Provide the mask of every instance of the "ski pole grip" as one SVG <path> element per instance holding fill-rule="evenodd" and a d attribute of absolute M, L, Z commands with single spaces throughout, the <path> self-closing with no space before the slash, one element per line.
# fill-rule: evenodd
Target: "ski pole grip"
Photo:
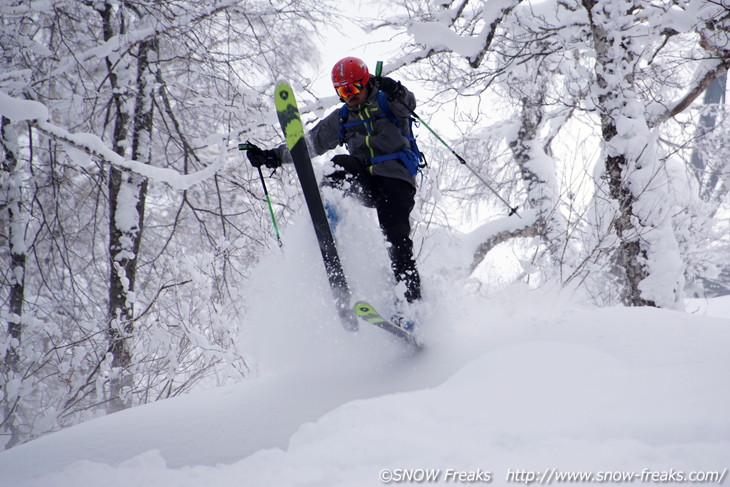
<path fill-rule="evenodd" d="M 375 75 L 377 76 L 381 76 L 382 71 L 383 63 L 382 61 L 377 61 L 376 66 Z"/>

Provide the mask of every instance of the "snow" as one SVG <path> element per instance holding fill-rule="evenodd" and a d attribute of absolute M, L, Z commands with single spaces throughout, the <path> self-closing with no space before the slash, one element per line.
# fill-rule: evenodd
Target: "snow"
<path fill-rule="evenodd" d="M 491 0 L 483 6 L 482 18 L 484 25 L 481 31 L 475 36 L 461 36 L 452 31 L 449 26 L 451 25 L 453 12 L 449 10 L 442 12 L 439 22 L 414 22 L 408 27 L 408 32 L 413 38 L 416 44 L 427 45 L 429 49 L 440 50 L 445 49 L 456 53 L 466 58 L 472 58 L 477 57 L 479 53 L 485 46 L 486 40 L 491 32 L 494 23 L 507 11 L 513 8 L 518 2 L 514 0 L 508 2 Z"/>
<path fill-rule="evenodd" d="M 435 49 L 447 49 L 457 53 L 465 57 L 471 57 L 475 56 L 483 45 L 483 40 L 479 38 L 463 37 L 455 33 L 446 25 L 435 22 L 415 22 L 409 27 L 408 31 L 413 37 L 415 43 L 420 44 L 426 44 Z"/>
<path fill-rule="evenodd" d="M 304 214 L 284 231 L 284 249 L 275 248 L 261 261 L 245 295 L 248 314 L 241 324 L 240 345 L 252 371 L 241 383 L 196 392 L 92 420 L 0 453 L 0 487 L 105 485 L 110 486 L 373 486 L 408 475 L 437 475 L 436 484 L 481 483 L 488 479 L 495 485 L 521 483 L 565 472 L 620 475 L 702 471 L 727 475 L 730 446 L 730 378 L 730 297 L 688 302 L 687 312 L 642 308 L 593 308 L 550 288 L 530 289 L 515 285 L 485 292 L 455 266 L 452 254 L 472 247 L 475 234 L 440 239 L 419 261 L 427 293 L 420 314 L 425 350 L 415 354 L 383 331 L 364 325 L 358 334 L 347 333 L 337 322 L 312 229 Z M 366 296 L 379 308 L 388 310 L 387 254 L 371 212 L 326 193 L 343 216 L 336 233 L 355 298 Z M 358 230 L 359 239 L 343 238 Z M 511 225 L 493 223 L 495 231 Z"/>
<path fill-rule="evenodd" d="M 47 120 L 49 115 L 47 107 L 41 103 L 29 100 L 24 100 L 11 97 L 6 93 L 0 90 L 0 114 L 13 121 L 38 120 Z"/>

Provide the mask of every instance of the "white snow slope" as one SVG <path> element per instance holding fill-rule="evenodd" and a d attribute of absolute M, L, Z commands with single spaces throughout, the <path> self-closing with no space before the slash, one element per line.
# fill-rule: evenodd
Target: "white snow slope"
<path fill-rule="evenodd" d="M 337 323 L 309 222 L 288 227 L 284 252 L 275 251 L 262 262 L 245 295 L 249 314 L 241 325 L 241 346 L 254 367 L 250 377 L 240 383 L 139 407 L 82 424 L 0 453 L 0 487 L 167 486 L 376 486 L 388 483 L 474 484 L 557 483 L 567 475 L 584 475 L 569 483 L 679 483 L 697 480 L 717 484 L 727 480 L 730 462 L 730 298 L 688 304 L 689 313 L 650 309 L 598 309 L 580 306 L 556 292 L 521 288 L 485 289 L 458 277 L 460 249 L 443 240 L 423 250 L 420 259 L 427 301 L 421 311 L 422 333 L 428 347 L 417 355 L 409 352 L 385 332 L 365 325 L 359 334 L 348 334 Z M 378 307 L 387 308 L 388 295 L 381 281 L 387 273 L 387 259 L 376 225 L 361 225 L 359 239 L 349 239 L 341 248 L 356 297 L 367 296 Z M 337 233 L 353 230 L 343 223 Z"/>

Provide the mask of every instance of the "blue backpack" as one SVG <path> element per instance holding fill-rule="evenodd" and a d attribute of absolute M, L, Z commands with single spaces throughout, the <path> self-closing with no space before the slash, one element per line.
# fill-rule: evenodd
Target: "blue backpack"
<path fill-rule="evenodd" d="M 376 164 L 388 160 L 397 159 L 401 160 L 411 175 L 416 175 L 422 167 L 426 167 L 426 162 L 425 157 L 418 147 L 412 130 L 415 120 L 412 116 L 408 118 L 408 128 L 404 127 L 390 109 L 389 107 L 387 94 L 382 91 L 378 93 L 378 105 L 380 108 L 379 118 L 385 117 L 400 129 L 401 133 L 410 143 L 410 147 L 394 153 L 377 156 L 370 159 L 370 164 Z M 346 128 L 354 126 L 371 121 L 373 119 L 364 119 L 351 122 L 346 122 L 348 115 L 348 109 L 347 105 L 343 104 L 340 110 L 340 128 L 338 136 L 341 144 L 344 143 L 345 133 Z"/>

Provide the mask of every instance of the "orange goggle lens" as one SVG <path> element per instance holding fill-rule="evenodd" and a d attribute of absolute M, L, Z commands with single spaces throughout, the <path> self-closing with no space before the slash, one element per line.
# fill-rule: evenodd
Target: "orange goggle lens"
<path fill-rule="evenodd" d="M 337 93 L 341 97 L 346 99 L 357 94 L 362 91 L 364 87 L 362 83 L 351 83 L 344 85 L 335 87 Z"/>

